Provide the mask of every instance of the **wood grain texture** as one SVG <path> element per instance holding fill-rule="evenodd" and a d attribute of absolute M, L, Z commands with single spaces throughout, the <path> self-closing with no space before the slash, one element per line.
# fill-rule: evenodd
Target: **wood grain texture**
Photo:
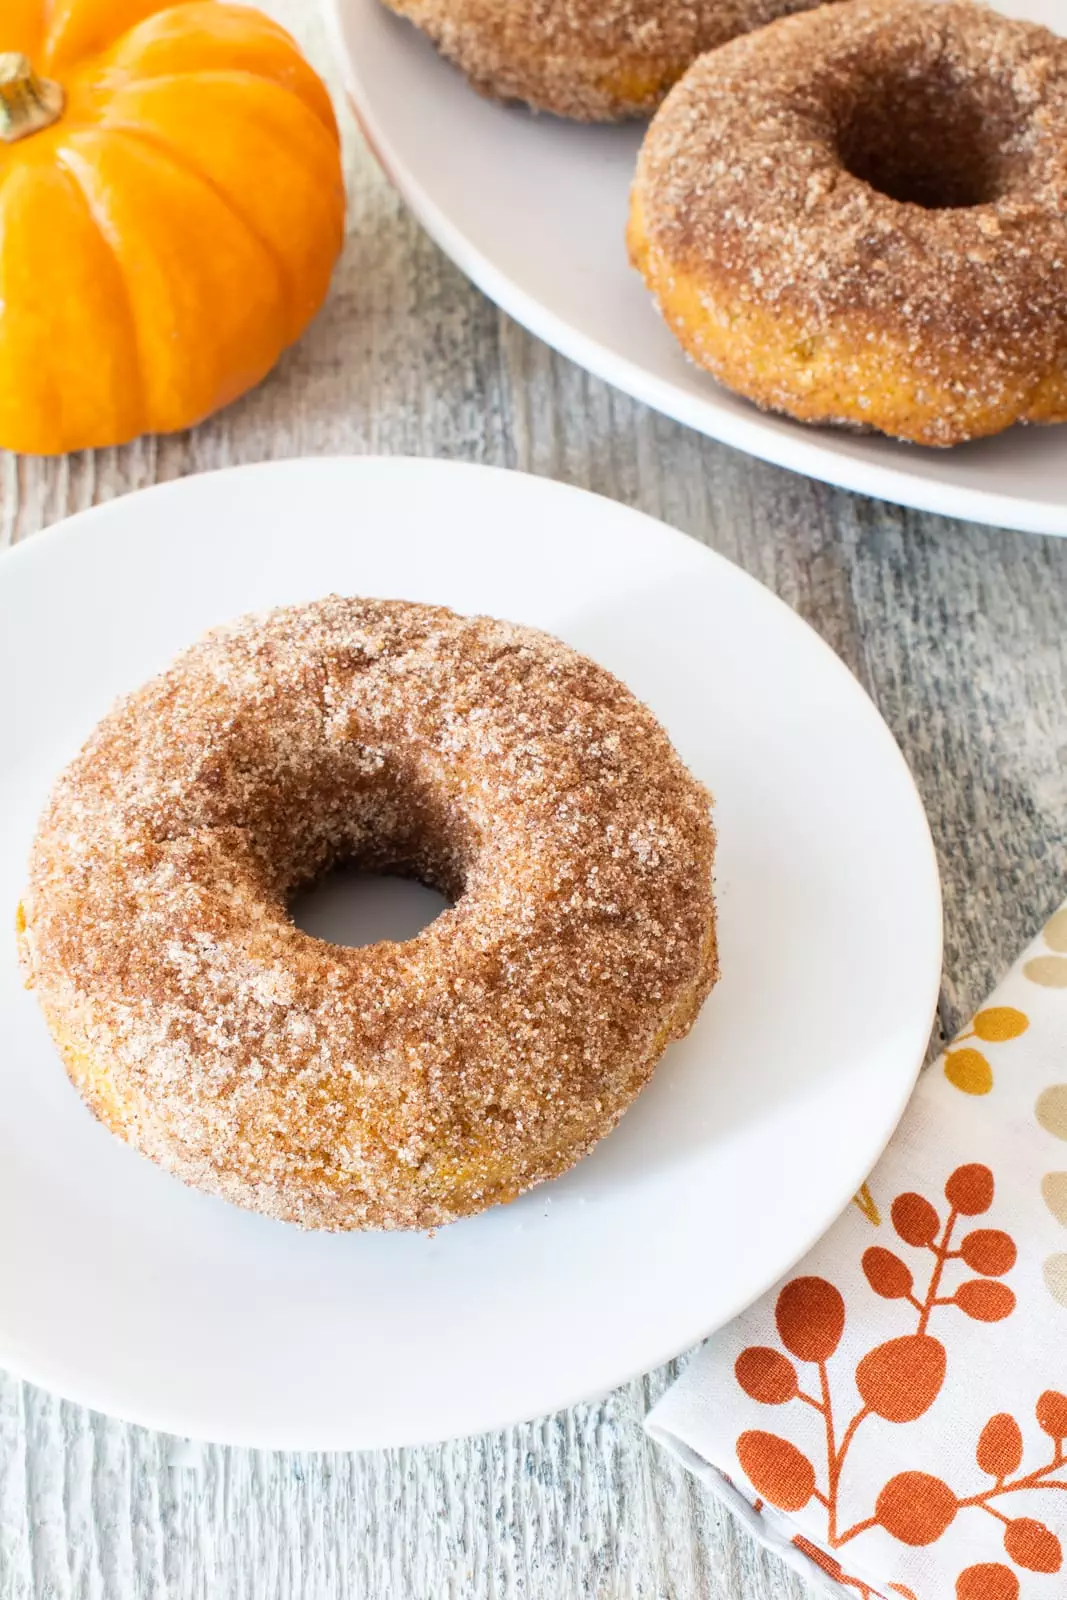
<path fill-rule="evenodd" d="M 0 543 L 26 538 L 61 516 L 153 482 L 240 461 L 328 452 L 437 454 L 517 467 L 593 489 L 656 514 L 740 563 L 807 617 L 858 674 L 878 702 L 911 762 L 930 815 L 944 874 L 947 940 L 941 1023 L 951 1033 L 1063 893 L 1067 876 L 1067 542 L 984 530 L 865 501 L 749 460 L 663 419 L 598 382 L 526 335 L 464 281 L 412 222 L 347 124 L 351 235 L 328 307 L 304 341 L 258 391 L 194 433 L 52 462 L 0 457 Z M 735 1521 L 641 1434 L 641 1417 L 671 1376 L 667 1368 L 594 1403 L 499 1434 L 421 1450 L 313 1457 L 194 1447 L 101 1417 L 0 1376 L 0 1595 L 5 1600 L 200 1600 L 453 1600 L 809 1600 L 815 1592 L 757 1547 Z M 274 0 L 268 7 L 327 65 L 310 0 Z"/>

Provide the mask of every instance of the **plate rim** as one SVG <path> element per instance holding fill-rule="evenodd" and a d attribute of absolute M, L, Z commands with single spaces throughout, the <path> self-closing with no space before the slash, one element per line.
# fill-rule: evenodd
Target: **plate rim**
<path fill-rule="evenodd" d="M 540 492 L 607 502 L 614 514 L 638 520 L 653 537 L 696 555 L 758 595 L 781 620 L 807 639 L 849 694 L 860 697 L 906 782 L 901 790 L 919 826 L 915 860 L 919 866 L 919 842 L 923 843 L 922 928 L 916 935 L 930 942 L 930 973 L 922 1016 L 915 1002 L 914 1068 L 905 1076 L 880 1136 L 850 1163 L 848 1189 L 841 1180 L 841 1200 L 785 1262 L 776 1258 L 758 1290 L 696 1328 L 679 1329 L 666 1350 L 658 1342 L 638 1364 L 611 1370 L 597 1389 L 564 1390 L 545 1380 L 543 1397 L 533 1412 L 468 1407 L 472 1419 L 461 1434 L 406 1426 L 385 1433 L 348 1427 L 348 1419 L 330 1436 L 316 1423 L 309 1430 L 287 1425 L 273 1431 L 260 1412 L 243 1425 L 226 1424 L 222 1437 L 205 1418 L 202 1424 L 187 1407 L 182 1414 L 168 1414 L 166 1394 L 155 1407 L 114 1403 L 112 1378 L 83 1378 L 59 1361 L 38 1365 L 31 1356 L 11 1358 L 0 1317 L 0 1361 L 7 1370 L 64 1398 L 134 1424 L 180 1436 L 241 1447 L 294 1450 L 339 1450 L 418 1446 L 519 1424 L 588 1401 L 666 1363 L 732 1320 L 796 1265 L 844 1210 L 889 1143 L 909 1101 L 925 1057 L 939 1002 L 943 953 L 942 895 L 936 852 L 925 808 L 907 761 L 873 697 L 821 634 L 770 588 L 725 555 L 653 515 L 599 493 L 538 474 L 449 458 L 352 454 L 296 457 L 224 467 L 150 485 L 75 513 L 5 550 L 0 557 L 0 587 L 13 566 L 31 565 L 69 538 L 81 537 L 86 526 L 107 519 L 121 501 L 180 497 L 203 480 L 232 480 L 237 477 L 373 470 L 399 474 L 410 472 L 534 480 Z"/>
<path fill-rule="evenodd" d="M 617 354 L 518 285 L 468 238 L 400 159 L 364 91 L 358 67 L 347 45 L 343 12 L 354 4 L 379 4 L 382 0 L 319 0 L 332 56 L 340 71 L 346 99 L 366 143 L 380 167 L 430 237 L 472 283 L 509 316 L 562 355 L 636 401 L 701 434 L 765 462 L 858 495 L 925 512 L 1011 531 L 1067 538 L 1067 503 L 1025 500 L 994 490 L 944 484 L 883 463 L 860 463 L 821 439 L 818 430 L 752 407 L 752 414 L 716 411 L 628 357 Z"/>

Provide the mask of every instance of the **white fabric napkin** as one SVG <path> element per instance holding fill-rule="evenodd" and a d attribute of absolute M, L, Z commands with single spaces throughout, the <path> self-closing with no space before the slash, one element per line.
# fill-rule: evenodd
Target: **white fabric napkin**
<path fill-rule="evenodd" d="M 749 1311 L 709 1340 L 649 1415 L 647 1429 L 741 1515 L 758 1535 L 833 1593 L 907 1600 L 1063 1600 L 1067 1593 L 1067 906 L 1060 910 L 953 1046 L 924 1074 L 892 1144 L 854 1203 L 800 1266 Z"/>

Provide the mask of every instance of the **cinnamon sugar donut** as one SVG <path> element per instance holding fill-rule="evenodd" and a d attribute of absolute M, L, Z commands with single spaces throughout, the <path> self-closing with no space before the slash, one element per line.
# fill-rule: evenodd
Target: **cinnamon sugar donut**
<path fill-rule="evenodd" d="M 744 31 L 760 27 L 778 17 L 810 7 L 820 0 L 385 0 L 389 7 L 427 33 L 443 54 L 461 68 L 480 92 L 500 100 L 525 102 L 532 108 L 583 121 L 606 121 L 649 114 L 696 57 Z"/>
<path fill-rule="evenodd" d="M 569 1167 L 611 1128 L 646 1081 L 669 1040 L 687 1032 L 716 975 L 710 803 L 649 711 L 613 676 L 547 634 L 412 603 L 336 598 L 239 620 L 210 634 L 108 715 L 58 782 L 36 834 L 19 925 L 23 964 L 75 1086 L 107 1127 L 188 1183 L 280 1219 L 322 1229 L 425 1227 L 481 1210 Z M 412 941 L 341 949 L 299 931 L 286 911 L 294 892 L 338 861 L 415 876 L 442 889 L 455 903 Z"/>
<path fill-rule="evenodd" d="M 854 0 L 773 24 L 698 61 L 674 90 L 652 124 L 641 153 L 631 204 L 629 249 L 668 322 L 691 357 L 731 388 L 764 406 L 810 422 L 841 422 L 940 447 L 1000 431 L 1016 421 L 1053 422 L 1067 419 L 1067 43 L 1041 27 L 1012 20 L 965 0 Z"/>

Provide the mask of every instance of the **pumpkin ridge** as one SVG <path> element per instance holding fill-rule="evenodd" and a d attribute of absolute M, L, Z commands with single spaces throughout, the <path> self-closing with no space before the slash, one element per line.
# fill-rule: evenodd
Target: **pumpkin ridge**
<path fill-rule="evenodd" d="M 223 83 L 237 82 L 254 84 L 260 89 L 283 97 L 286 104 L 300 108 L 316 131 L 316 137 L 325 136 L 332 151 L 336 145 L 335 130 L 330 129 L 302 96 L 286 87 L 275 79 L 248 68 L 196 68 L 180 73 L 153 74 L 142 77 L 131 76 L 123 79 L 118 88 L 119 93 L 142 90 L 146 91 L 170 84 L 187 84 L 191 81 Z M 100 125 L 106 125 L 102 117 Z"/>
<path fill-rule="evenodd" d="M 5 38 L 4 49 L 24 53 L 32 60 L 40 61 L 43 25 L 41 0 L 17 0 L 13 9 L 9 0 L 4 9 L 8 14 L 5 20 Z"/>
<path fill-rule="evenodd" d="M 274 269 L 279 283 L 288 344 L 292 342 L 289 331 L 293 316 L 294 292 L 287 266 L 277 250 L 260 232 L 223 188 L 192 159 L 161 136 L 147 129 L 116 121 L 102 120 L 94 126 L 99 133 L 125 138 L 144 146 L 169 160 L 184 173 L 198 181 L 215 195 L 255 242 Z"/>
<path fill-rule="evenodd" d="M 0 445 L 43 455 L 115 445 L 144 433 L 183 432 L 256 387 L 321 310 L 345 235 L 345 189 L 340 136 L 330 92 L 289 33 L 273 20 L 234 0 L 0 0 L 0 41 L 8 47 L 0 156 L 0 352 L 8 379 L 0 396 Z M 44 119 L 54 106 L 30 78 L 30 65 L 66 96 L 62 117 Z"/>
<path fill-rule="evenodd" d="M 171 79 L 185 79 L 190 76 L 231 74 L 250 77 L 259 83 L 272 84 L 298 100 L 334 141 L 338 134 L 336 115 L 328 91 L 315 76 L 315 82 L 322 91 L 322 105 L 304 93 L 305 84 L 290 83 L 271 73 L 259 70 L 254 66 L 187 66 L 184 70 L 138 74 L 145 63 L 138 52 L 145 47 L 140 34 L 150 36 L 161 19 L 176 13 L 199 10 L 204 0 L 179 0 L 136 24 L 109 49 L 94 61 L 83 63 L 78 68 L 92 77 L 103 67 L 105 71 L 119 70 L 121 87 L 139 86 Z M 285 28 L 264 14 L 218 0 L 213 0 L 212 9 L 243 13 L 262 35 L 299 53 L 295 41 Z"/>
<path fill-rule="evenodd" d="M 92 223 L 116 269 L 116 277 L 124 308 L 127 333 L 133 357 L 132 368 L 137 377 L 137 410 L 140 417 L 145 418 L 147 399 L 144 387 L 140 355 L 140 343 L 136 320 L 122 262 L 114 243 L 107 221 L 100 216 L 91 196 L 71 159 L 71 154 L 58 147 L 55 153 L 55 163 L 78 194 Z"/>
<path fill-rule="evenodd" d="M 4 312 L 17 311 L 5 329 L 5 372 L 11 376 L 0 411 L 3 444 L 9 449 L 35 454 L 96 447 L 133 438 L 145 422 L 135 409 L 141 374 L 133 369 L 136 352 L 123 336 L 121 301 L 116 293 L 111 258 L 76 183 L 49 149 L 12 166 L 0 181 L 0 228 L 4 236 Z M 57 330 L 58 344 L 39 332 L 28 345 L 18 326 L 19 288 L 10 281 L 11 259 L 23 256 L 23 229 L 30 250 L 36 240 L 41 270 L 22 286 L 33 298 L 35 320 Z M 66 264 L 71 261 L 76 279 L 89 259 L 94 272 L 85 285 L 92 308 L 92 333 L 86 343 L 94 358 L 82 385 L 76 364 L 71 362 L 69 338 L 78 339 L 81 297 L 72 298 Z M 38 226 L 46 215 L 56 231 Z M 75 251 L 57 247 L 60 239 Z"/>
<path fill-rule="evenodd" d="M 79 40 L 80 11 L 92 11 L 84 0 L 42 0 L 43 21 L 40 44 L 41 64 L 50 71 L 57 70 L 66 73 L 146 21 L 159 12 L 185 4 L 189 0 L 130 0 L 130 15 L 108 18 L 103 36 L 96 33 L 92 22 L 87 38 L 83 31 Z M 73 51 L 69 43 L 72 32 L 77 42 Z M 144 11 L 137 15 L 143 3 Z"/>

